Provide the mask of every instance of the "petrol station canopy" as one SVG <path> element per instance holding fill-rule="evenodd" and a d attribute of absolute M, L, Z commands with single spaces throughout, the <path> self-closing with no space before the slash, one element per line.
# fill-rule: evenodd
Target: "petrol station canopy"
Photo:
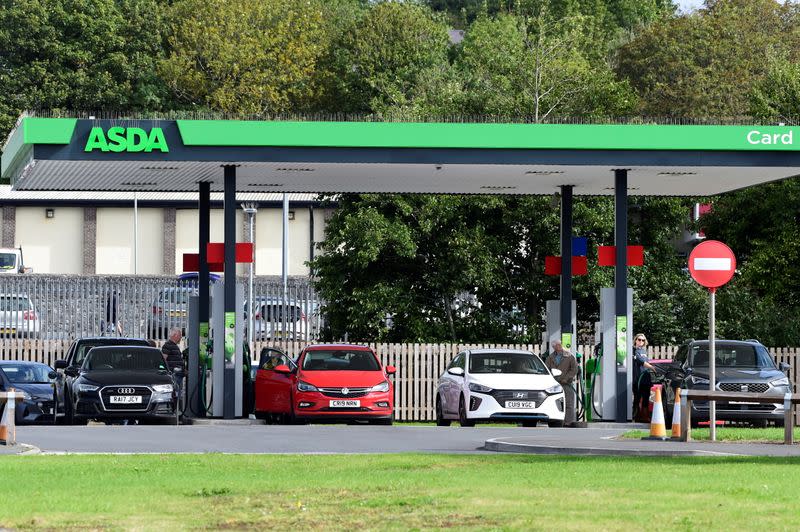
<path fill-rule="evenodd" d="M 679 125 L 359 122 L 215 120 L 151 120 L 51 118 L 23 116 L 5 143 L 0 173 L 16 190 L 133 191 L 176 192 L 197 191 L 199 182 L 209 182 L 212 191 L 223 191 L 223 165 L 236 165 L 236 192 L 527 194 L 551 195 L 564 185 L 573 185 L 575 195 L 614 195 L 614 170 L 628 169 L 628 195 L 706 196 L 800 175 L 800 127 L 743 125 Z"/>

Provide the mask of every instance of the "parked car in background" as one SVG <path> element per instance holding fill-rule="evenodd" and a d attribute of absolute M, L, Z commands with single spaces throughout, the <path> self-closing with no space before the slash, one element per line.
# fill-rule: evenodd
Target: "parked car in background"
<path fill-rule="evenodd" d="M 309 324 L 308 317 L 301 302 L 289 300 L 285 304 L 281 298 L 260 298 L 255 300 L 256 304 L 254 319 L 254 336 L 255 341 L 286 340 L 309 340 Z M 247 319 L 249 307 L 245 301 L 245 322 L 250 323 Z"/>
<path fill-rule="evenodd" d="M 542 360 L 531 352 L 505 349 L 478 349 L 461 352 L 454 358 L 438 381 L 435 404 L 437 425 L 446 426 L 456 419 L 463 426 L 473 427 L 477 422 L 505 421 L 520 422 L 526 426 L 534 426 L 540 421 L 552 426 L 564 426 L 564 391 L 554 377 L 560 375 L 559 370 L 549 371 Z"/>
<path fill-rule="evenodd" d="M 184 332 L 188 322 L 188 315 L 189 297 L 198 293 L 197 288 L 192 286 L 179 286 L 175 287 L 169 287 L 159 290 L 151 306 L 151 311 L 147 320 L 147 335 L 152 338 L 166 338 L 171 327 L 178 327 Z"/>
<path fill-rule="evenodd" d="M 388 377 L 396 372 L 393 366 L 383 367 L 375 354 L 368 346 L 344 345 L 309 345 L 301 352 L 296 363 L 284 354 L 274 350 L 265 351 L 256 374 L 255 393 L 255 416 L 262 418 L 280 418 L 305 421 L 366 421 L 378 424 L 391 424 L 393 420 L 393 386 Z"/>
<path fill-rule="evenodd" d="M 0 391 L 8 391 L 12 389 L 22 392 L 23 398 L 15 400 L 15 420 L 17 424 L 54 423 L 58 410 L 53 384 L 53 380 L 56 375 L 54 370 L 46 364 L 28 361 L 2 360 L 0 364 Z"/>
<path fill-rule="evenodd" d="M 0 294 L 0 337 L 22 337 L 33 338 L 38 337 L 40 330 L 40 321 L 39 316 L 35 309 L 33 304 L 28 296 L 24 294 L 9 294 Z"/>
<path fill-rule="evenodd" d="M 91 348 L 84 358 L 79 370 L 67 370 L 72 378 L 66 389 L 67 419 L 73 423 L 84 423 L 89 420 L 113 421 L 122 419 L 133 420 L 151 420 L 176 423 L 177 396 L 174 380 L 159 349 L 152 347 L 126 346 L 104 346 Z"/>
<path fill-rule="evenodd" d="M 775 394 L 776 403 L 763 404 L 749 403 L 744 401 L 716 402 L 716 418 L 720 420 L 743 421 L 765 426 L 770 422 L 782 427 L 784 417 L 783 398 L 784 394 L 792 392 L 792 386 L 786 373 L 790 366 L 782 363 L 778 367 L 766 347 L 756 340 L 715 340 L 715 389 L 730 392 L 746 392 Z M 709 390 L 709 342 L 705 340 L 693 340 L 680 347 L 675 356 L 675 360 L 680 366 L 682 378 L 672 380 L 666 391 L 665 407 L 671 414 L 674 404 L 674 389 L 680 386 L 690 389 Z M 692 401 L 692 423 L 709 420 L 709 403 L 705 401 Z"/>

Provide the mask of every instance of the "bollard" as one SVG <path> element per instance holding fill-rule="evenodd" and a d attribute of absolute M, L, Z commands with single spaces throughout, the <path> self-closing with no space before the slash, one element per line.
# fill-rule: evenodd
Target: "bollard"
<path fill-rule="evenodd" d="M 16 443 L 15 424 L 15 397 L 16 395 L 13 390 L 6 393 L 0 393 L 0 398 L 4 397 L 6 398 L 6 402 L 0 422 L 0 440 L 2 440 L 5 445 L 13 445 Z"/>

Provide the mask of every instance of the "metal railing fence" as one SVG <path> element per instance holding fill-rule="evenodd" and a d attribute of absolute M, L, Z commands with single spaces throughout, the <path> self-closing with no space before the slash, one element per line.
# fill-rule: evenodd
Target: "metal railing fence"
<path fill-rule="evenodd" d="M 139 337 L 160 341 L 166 339 L 172 326 L 186 330 L 189 294 L 197 294 L 197 280 L 180 280 L 173 276 L 118 276 L 20 275 L 0 274 L 0 340 L 6 341 L 15 339 L 53 341 L 67 341 L 86 336 L 105 335 Z M 290 278 L 285 295 L 281 281 L 270 278 L 255 278 L 253 299 L 256 304 L 254 331 L 256 341 L 313 341 L 317 339 L 322 325 L 319 300 L 309 280 Z M 241 276 L 237 281 L 242 284 L 247 298 L 247 279 Z M 245 316 L 247 324 L 249 305 L 245 300 Z"/>

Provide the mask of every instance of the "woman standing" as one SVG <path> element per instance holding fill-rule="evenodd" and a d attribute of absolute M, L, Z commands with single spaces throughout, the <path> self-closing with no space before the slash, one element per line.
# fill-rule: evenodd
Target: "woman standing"
<path fill-rule="evenodd" d="M 644 334 L 640 333 L 634 337 L 633 358 L 633 373 L 632 377 L 634 401 L 633 408 L 633 416 L 634 420 L 649 422 L 648 408 L 649 394 L 652 382 L 649 371 L 654 369 L 647 355 L 647 347 L 648 343 Z"/>

